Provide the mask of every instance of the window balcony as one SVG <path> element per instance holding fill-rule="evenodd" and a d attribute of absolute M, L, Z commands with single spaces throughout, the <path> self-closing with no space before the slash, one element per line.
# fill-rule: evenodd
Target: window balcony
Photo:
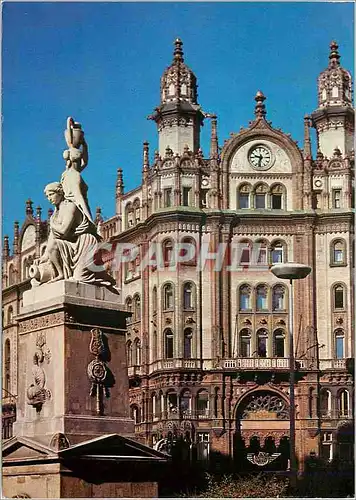
<path fill-rule="evenodd" d="M 193 359 L 171 358 L 173 359 L 158 360 L 150 364 L 149 369 L 151 373 L 155 371 L 162 370 L 167 370 L 179 368 L 187 369 L 195 369 L 200 368 L 201 364 L 200 359 Z"/>

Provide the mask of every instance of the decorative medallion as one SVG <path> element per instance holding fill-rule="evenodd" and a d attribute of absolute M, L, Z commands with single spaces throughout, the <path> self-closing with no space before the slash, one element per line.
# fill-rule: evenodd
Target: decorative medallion
<path fill-rule="evenodd" d="M 110 392 L 109 388 L 111 384 L 109 375 L 112 374 L 106 364 L 106 360 L 108 356 L 109 352 L 104 342 L 102 331 L 96 328 L 91 330 L 92 335 L 89 347 L 90 352 L 95 356 L 95 359 L 91 361 L 87 367 L 87 371 L 88 377 L 91 383 L 90 396 L 96 397 L 96 411 L 98 415 L 103 415 L 104 410 L 103 399 L 103 395 L 108 398 L 110 396 Z"/>
<path fill-rule="evenodd" d="M 254 454 L 250 453 L 247 454 L 247 459 L 252 463 L 257 466 L 262 467 L 267 465 L 273 461 L 281 455 L 281 453 L 274 453 L 272 454 L 265 452 L 260 451 L 258 454 Z"/>

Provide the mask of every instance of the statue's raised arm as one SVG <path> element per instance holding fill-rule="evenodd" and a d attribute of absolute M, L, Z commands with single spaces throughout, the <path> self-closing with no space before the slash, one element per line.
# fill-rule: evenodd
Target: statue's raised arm
<path fill-rule="evenodd" d="M 104 270 L 96 272 L 98 262 L 94 267 L 94 259 L 97 259 L 99 236 L 91 215 L 87 195 L 88 188 L 81 176 L 80 172 L 86 165 L 88 160 L 86 143 L 84 139 L 84 134 L 79 123 L 75 122 L 72 118 L 68 118 L 65 133 L 65 138 L 69 149 L 64 151 L 63 156 L 66 161 L 66 167 L 59 182 L 52 182 L 45 187 L 45 194 L 55 208 L 50 220 L 50 231 L 45 253 L 39 261 L 30 269 L 30 274 L 33 279 L 33 285 L 38 285 L 50 281 L 58 281 L 64 279 L 70 279 L 82 282 L 106 286 L 113 290 L 115 280 Z"/>

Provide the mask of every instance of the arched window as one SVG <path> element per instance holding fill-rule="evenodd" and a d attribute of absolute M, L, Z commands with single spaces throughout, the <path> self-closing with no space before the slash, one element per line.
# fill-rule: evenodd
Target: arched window
<path fill-rule="evenodd" d="M 336 359 L 343 359 L 345 356 L 345 338 L 344 331 L 341 329 L 336 329 L 334 333 L 335 351 L 335 355 Z"/>
<path fill-rule="evenodd" d="M 238 191 L 237 204 L 237 208 L 242 209 L 246 209 L 250 208 L 251 204 L 251 198 L 250 200 L 252 190 L 251 185 L 247 184 L 242 184 L 244 185 L 239 186 Z"/>
<path fill-rule="evenodd" d="M 132 299 L 131 297 L 127 297 L 125 302 L 126 304 L 126 308 L 127 312 L 131 313 L 129 317 L 128 315 L 127 322 L 127 323 L 131 323 L 132 321 L 132 314 L 133 310 L 132 303 Z"/>
<path fill-rule="evenodd" d="M 309 418 L 313 418 L 313 408 L 314 392 L 314 388 L 310 387 L 312 388 L 309 388 L 308 399 L 308 412 Z"/>
<path fill-rule="evenodd" d="M 336 99 L 339 95 L 339 90 L 337 86 L 333 86 L 332 91 L 332 97 L 336 97 Z"/>
<path fill-rule="evenodd" d="M 25 280 L 29 278 L 29 265 L 28 260 L 26 257 L 23 261 L 22 272 L 22 279 Z"/>
<path fill-rule="evenodd" d="M 196 406 L 197 410 L 198 418 L 207 417 L 209 416 L 209 395 L 207 391 L 205 390 L 201 390 L 197 395 Z"/>
<path fill-rule="evenodd" d="M 190 237 L 186 237 L 182 239 L 182 244 L 187 246 L 183 246 L 180 250 L 180 257 L 181 259 L 185 258 L 187 260 L 182 260 L 180 263 L 183 265 L 196 265 L 197 252 L 196 245 L 196 240 Z"/>
<path fill-rule="evenodd" d="M 127 362 L 128 366 L 132 366 L 132 342 L 129 340 L 126 345 Z"/>
<path fill-rule="evenodd" d="M 242 311 L 251 310 L 252 307 L 251 302 L 251 287 L 248 285 L 241 285 L 239 289 L 239 309 Z"/>
<path fill-rule="evenodd" d="M 342 284 L 338 284 L 333 287 L 333 305 L 335 310 L 338 309 L 344 309 L 345 307 L 345 288 Z"/>
<path fill-rule="evenodd" d="M 141 342 L 139 338 L 136 338 L 134 342 L 133 362 L 133 365 L 141 366 Z"/>
<path fill-rule="evenodd" d="M 183 307 L 185 310 L 189 310 L 194 309 L 193 298 L 193 284 L 189 282 L 184 284 L 183 289 Z"/>
<path fill-rule="evenodd" d="M 126 206 L 125 209 L 126 220 L 126 224 L 127 228 L 134 226 L 134 210 L 132 205 L 130 201 Z"/>
<path fill-rule="evenodd" d="M 321 389 L 320 394 L 320 406 L 321 416 L 326 417 L 332 416 L 331 415 L 331 393 L 329 390 L 325 389 Z"/>
<path fill-rule="evenodd" d="M 153 361 L 157 360 L 158 356 L 158 345 L 157 336 L 157 332 L 158 331 L 154 330 L 152 336 L 152 361 Z"/>
<path fill-rule="evenodd" d="M 192 343 L 193 333 L 191 328 L 186 328 L 184 331 L 184 350 L 183 355 L 184 359 L 190 359 L 192 356 Z"/>
<path fill-rule="evenodd" d="M 11 306 L 10 305 L 7 311 L 7 326 L 12 325 L 13 321 L 13 307 Z"/>
<path fill-rule="evenodd" d="M 167 409 L 170 415 L 170 416 L 177 415 L 178 411 L 178 401 L 177 394 L 173 391 L 169 391 L 167 394 Z"/>
<path fill-rule="evenodd" d="M 265 329 L 259 329 L 257 332 L 257 353 L 258 357 L 262 357 L 263 358 L 267 357 L 268 339 L 268 331 Z"/>
<path fill-rule="evenodd" d="M 11 391 L 11 358 L 10 341 L 8 338 L 5 342 L 4 351 L 4 386 L 6 392 L 7 390 L 6 397 Z"/>
<path fill-rule="evenodd" d="M 285 334 L 283 330 L 282 329 L 278 329 L 274 331 L 273 336 L 273 356 L 281 358 L 285 357 Z"/>
<path fill-rule="evenodd" d="M 239 338 L 239 355 L 244 358 L 252 356 L 251 355 L 251 334 L 249 330 L 245 328 L 240 331 Z"/>
<path fill-rule="evenodd" d="M 281 311 L 286 309 L 285 298 L 286 292 L 286 288 L 282 285 L 277 285 L 273 287 L 272 296 L 272 305 L 273 311 Z"/>
<path fill-rule="evenodd" d="M 174 250 L 173 244 L 171 240 L 167 240 L 163 242 L 162 246 L 162 250 L 164 262 L 165 267 L 166 266 L 172 266 L 174 263 L 174 254 L 173 250 Z"/>
<path fill-rule="evenodd" d="M 254 249 L 257 253 L 256 258 L 256 263 L 259 265 L 267 265 L 268 263 L 268 242 L 264 240 L 259 240 L 255 242 Z"/>
<path fill-rule="evenodd" d="M 191 413 L 191 394 L 189 390 L 184 390 L 181 395 L 180 398 L 180 408 L 182 415 L 189 416 Z"/>
<path fill-rule="evenodd" d="M 132 404 L 130 414 L 131 412 L 131 417 L 134 421 L 135 424 L 139 424 L 141 421 L 140 409 L 135 405 L 133 405 Z"/>
<path fill-rule="evenodd" d="M 15 277 L 15 270 L 13 264 L 10 264 L 9 269 L 9 286 L 14 285 L 16 280 Z"/>
<path fill-rule="evenodd" d="M 170 359 L 174 357 L 174 345 L 173 339 L 174 341 L 173 333 L 171 329 L 167 329 L 164 333 L 164 337 L 165 347 L 164 352 L 165 350 L 165 357 L 166 359 Z"/>
<path fill-rule="evenodd" d="M 134 319 L 135 321 L 139 321 L 141 318 L 141 306 L 140 297 L 139 295 L 135 295 L 133 301 L 134 299 L 134 315 L 133 313 Z"/>
<path fill-rule="evenodd" d="M 174 307 L 174 301 L 173 288 L 172 284 L 168 283 L 163 287 L 163 298 L 164 310 L 172 310 Z"/>
<path fill-rule="evenodd" d="M 157 312 L 157 288 L 158 287 L 154 286 L 152 292 L 152 310 L 153 314 L 156 314 Z"/>
<path fill-rule="evenodd" d="M 273 242 L 271 245 L 271 252 L 270 256 L 271 264 L 276 264 L 285 262 L 286 254 L 286 246 L 283 242 L 277 241 L 278 242 Z"/>
<path fill-rule="evenodd" d="M 334 240 L 331 244 L 330 266 L 343 266 L 347 265 L 346 254 L 346 244 L 345 240 L 337 239 L 339 240 Z"/>
<path fill-rule="evenodd" d="M 254 191 L 254 205 L 256 209 L 263 209 L 267 208 L 266 202 L 267 198 L 268 186 L 264 184 L 259 184 L 255 186 Z"/>
<path fill-rule="evenodd" d="M 268 310 L 268 289 L 266 285 L 258 285 L 256 289 L 256 307 L 257 311 L 264 311 Z"/>
<path fill-rule="evenodd" d="M 327 98 L 327 93 L 325 88 L 324 87 L 321 94 L 321 98 L 324 102 Z"/>
<path fill-rule="evenodd" d="M 347 390 L 343 390 L 339 393 L 338 398 L 338 414 L 339 418 L 345 417 L 349 417 L 349 406 L 350 408 L 349 401 L 349 393 Z"/>
<path fill-rule="evenodd" d="M 136 225 L 139 221 L 140 223 L 140 201 L 139 199 L 135 199 L 133 203 L 133 208 L 134 222 Z"/>
<path fill-rule="evenodd" d="M 153 418 L 155 419 L 159 419 L 161 416 L 162 407 L 161 400 L 161 395 L 157 393 L 153 393 L 152 396 L 152 408 Z"/>
<path fill-rule="evenodd" d="M 270 194 L 271 198 L 270 199 L 270 205 L 271 209 L 281 209 L 285 208 L 286 204 L 285 195 L 285 189 L 283 185 L 279 184 L 276 184 L 271 187 Z"/>

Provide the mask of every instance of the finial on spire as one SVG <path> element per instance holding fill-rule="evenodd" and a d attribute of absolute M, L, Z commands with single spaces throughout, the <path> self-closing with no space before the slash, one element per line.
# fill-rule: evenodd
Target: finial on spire
<path fill-rule="evenodd" d="M 184 60 L 183 54 L 183 50 L 182 48 L 183 44 L 180 38 L 177 38 L 174 43 L 175 48 L 174 51 L 174 61 L 178 61 L 183 62 Z"/>
<path fill-rule="evenodd" d="M 149 145 L 148 141 L 145 141 L 143 144 L 143 171 L 145 171 L 145 172 L 149 170 Z"/>
<path fill-rule="evenodd" d="M 122 195 L 124 192 L 124 191 L 123 172 L 121 168 L 118 168 L 117 171 L 116 191 L 117 196 L 118 195 Z"/>
<path fill-rule="evenodd" d="M 3 248 L 3 256 L 4 258 L 9 257 L 10 253 L 9 244 L 9 238 L 6 234 L 4 237 Z"/>
<path fill-rule="evenodd" d="M 338 46 L 337 42 L 333 40 L 330 45 L 330 53 L 329 55 L 330 65 L 334 66 L 335 65 L 340 65 L 339 59 L 340 61 L 340 55 L 338 51 Z"/>
<path fill-rule="evenodd" d="M 40 222 L 41 220 L 41 214 L 42 210 L 40 206 L 37 206 L 36 209 L 36 220 Z"/>
<path fill-rule="evenodd" d="M 262 91 L 259 90 L 256 94 L 255 99 L 256 103 L 255 108 L 255 114 L 256 118 L 261 118 L 266 116 L 266 111 L 265 107 L 264 102 L 266 99 L 266 98 L 262 92 Z"/>
<path fill-rule="evenodd" d="M 33 203 L 31 199 L 29 198 L 26 202 L 26 215 L 31 215 L 32 217 L 33 213 L 33 206 L 32 208 Z"/>

